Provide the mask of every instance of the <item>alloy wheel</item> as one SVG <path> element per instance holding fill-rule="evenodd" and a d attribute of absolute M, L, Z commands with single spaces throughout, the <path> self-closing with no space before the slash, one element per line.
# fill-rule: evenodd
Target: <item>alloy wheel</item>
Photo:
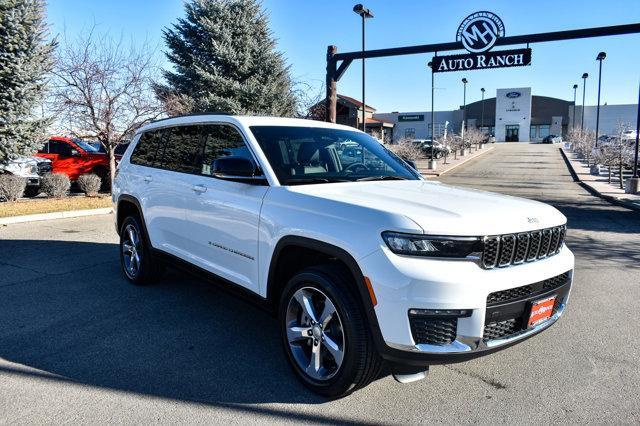
<path fill-rule="evenodd" d="M 142 253 L 141 240 L 137 229 L 131 223 L 125 227 L 121 247 L 124 264 L 124 268 L 126 273 L 129 278 L 134 279 L 136 278 L 140 270 Z"/>
<path fill-rule="evenodd" d="M 289 300 L 285 320 L 286 333 L 289 347 L 295 361 L 301 370 L 312 379 L 320 381 L 330 380 L 339 371 L 344 358 L 345 338 L 342 322 L 334 304 L 325 293 L 313 287 L 304 287 L 297 290 Z"/>

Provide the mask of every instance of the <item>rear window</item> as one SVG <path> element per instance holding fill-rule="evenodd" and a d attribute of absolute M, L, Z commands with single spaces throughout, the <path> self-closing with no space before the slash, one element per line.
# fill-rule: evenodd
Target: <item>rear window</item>
<path fill-rule="evenodd" d="M 159 145 L 160 136 L 157 131 L 150 131 L 142 134 L 131 156 L 130 161 L 133 164 L 150 167 L 153 167 L 157 150 Z"/>

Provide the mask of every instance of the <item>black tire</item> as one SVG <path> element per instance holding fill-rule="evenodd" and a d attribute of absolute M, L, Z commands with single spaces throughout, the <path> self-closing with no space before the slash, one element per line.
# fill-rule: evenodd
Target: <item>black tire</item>
<path fill-rule="evenodd" d="M 110 177 L 110 173 L 108 168 L 101 167 L 97 167 L 91 172 L 101 178 L 101 182 L 100 191 L 103 192 L 109 192 L 111 188 Z"/>
<path fill-rule="evenodd" d="M 350 273 L 345 268 L 338 265 L 327 264 L 320 266 L 308 268 L 295 275 L 287 284 L 281 296 L 279 307 L 279 319 L 284 350 L 288 361 L 296 375 L 305 386 L 316 393 L 329 398 L 342 397 L 368 384 L 379 377 L 382 371 L 383 362 L 376 349 L 367 323 L 364 311 Z M 327 296 L 334 306 L 340 321 L 343 338 L 343 354 L 341 364 L 328 379 L 316 379 L 303 370 L 294 354 L 287 332 L 290 323 L 291 307 L 290 303 L 295 304 L 294 295 L 300 291 L 307 291 L 312 288 Z M 300 347 L 307 344 L 310 350 L 314 342 L 306 343 L 299 343 Z M 327 346 L 323 356 L 329 356 Z M 323 337 L 321 345 L 325 345 Z"/>
<path fill-rule="evenodd" d="M 40 192 L 40 187 L 29 186 L 25 188 L 24 197 L 28 198 L 32 198 L 38 196 L 41 191 Z"/>
<path fill-rule="evenodd" d="M 443 154 L 442 152 L 436 152 L 436 154 L 434 156 L 435 159 L 439 159 L 442 158 Z"/>
<path fill-rule="evenodd" d="M 140 219 L 136 216 L 128 216 L 122 223 L 120 230 L 120 239 L 119 252 L 121 267 L 126 278 L 132 283 L 136 285 L 146 285 L 154 283 L 160 279 L 164 269 L 164 265 L 153 256 L 150 249 L 149 241 L 140 223 Z M 135 250 L 139 260 L 135 262 L 138 265 L 134 268 L 130 268 L 131 262 L 124 244 L 131 241 L 130 229 L 137 234 L 137 244 L 134 244 Z"/>

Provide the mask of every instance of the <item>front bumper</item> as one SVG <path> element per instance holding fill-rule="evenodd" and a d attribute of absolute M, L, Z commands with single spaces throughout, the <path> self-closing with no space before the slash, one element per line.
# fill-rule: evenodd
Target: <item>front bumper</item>
<path fill-rule="evenodd" d="M 505 348 L 533 336 L 554 324 L 562 315 L 568 302 L 573 276 L 574 256 L 565 245 L 557 255 L 530 263 L 487 270 L 472 262 L 453 260 L 437 260 L 396 255 L 387 250 L 382 249 L 358 261 L 365 276 L 369 277 L 378 302 L 375 313 L 383 345 L 380 351 L 384 358 L 404 364 L 423 365 L 463 361 Z M 456 319 L 455 339 L 442 344 L 428 344 L 415 341 L 408 314 L 411 309 L 446 310 L 465 310 L 467 314 Z M 558 296 L 552 317 L 548 320 L 531 328 L 523 328 L 502 338 L 485 338 L 485 328 L 491 321 L 500 320 L 519 309 L 522 317 L 529 303 L 551 295 Z M 559 287 L 498 306 L 491 305 L 487 307 L 488 294 L 541 282 L 568 272 L 567 282 Z"/>

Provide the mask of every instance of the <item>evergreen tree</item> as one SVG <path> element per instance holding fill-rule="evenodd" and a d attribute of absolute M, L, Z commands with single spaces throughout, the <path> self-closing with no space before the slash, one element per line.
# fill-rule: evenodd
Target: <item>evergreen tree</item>
<path fill-rule="evenodd" d="M 47 41 L 47 27 L 44 21 L 44 13 L 45 5 L 43 0 L 0 0 L 0 164 L 18 155 L 32 155 L 42 143 L 42 138 L 48 121 L 37 116 L 37 109 L 43 99 L 46 83 L 45 78 L 53 63 L 52 54 L 55 47 L 55 41 Z"/>
<path fill-rule="evenodd" d="M 167 57 L 174 67 L 174 71 L 163 71 L 168 85 L 155 87 L 157 94 L 164 102 L 169 113 L 185 112 L 226 111 L 241 114 L 259 114 L 281 116 L 291 116 L 295 114 L 296 101 L 293 94 L 289 70 L 281 53 L 275 50 L 276 42 L 268 26 L 268 19 L 257 0 L 192 0 L 185 4 L 186 16 L 171 27 L 164 30 L 163 35 L 168 48 Z"/>

